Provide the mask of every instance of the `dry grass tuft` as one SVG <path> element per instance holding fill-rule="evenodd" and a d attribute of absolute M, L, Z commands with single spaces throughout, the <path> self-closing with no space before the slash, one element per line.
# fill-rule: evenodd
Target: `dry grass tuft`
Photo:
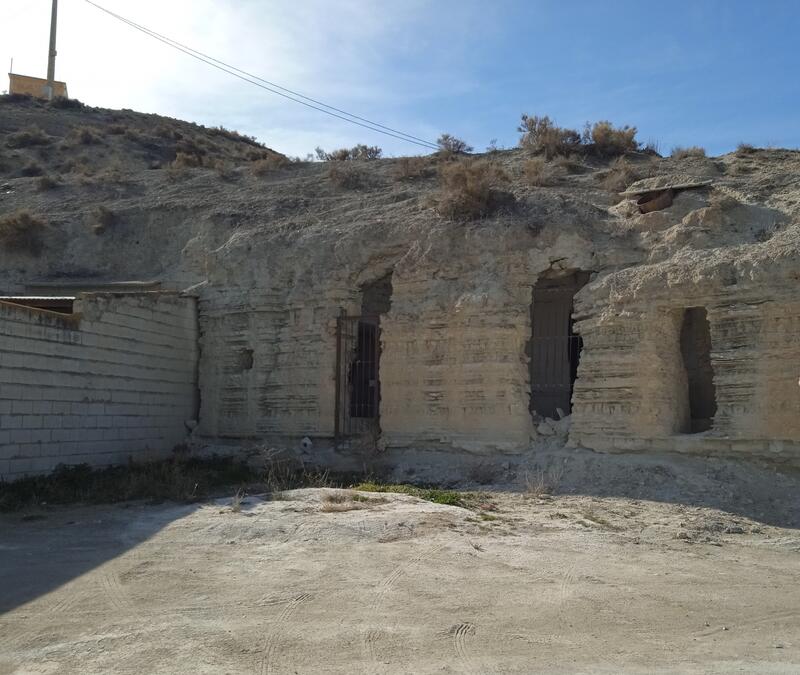
<path fill-rule="evenodd" d="M 756 147 L 750 144 L 746 143 L 740 143 L 737 147 L 736 154 L 742 156 L 753 154 L 757 151 Z"/>
<path fill-rule="evenodd" d="M 36 256 L 40 254 L 44 246 L 43 236 L 47 226 L 44 221 L 33 215 L 27 210 L 19 210 L 1 217 L 0 218 L 0 243 L 6 250 L 26 253 Z"/>
<path fill-rule="evenodd" d="M 556 465 L 551 467 L 546 471 L 539 468 L 532 472 L 526 472 L 523 478 L 526 496 L 533 498 L 538 498 L 552 494 L 557 490 L 563 478 L 564 472 L 564 466 Z"/>
<path fill-rule="evenodd" d="M 456 162 L 444 164 L 439 167 L 440 188 L 434 200 L 435 209 L 441 215 L 452 220 L 468 220 L 488 216 L 505 206 L 513 203 L 513 195 L 500 189 L 509 183 L 509 177 L 501 167 L 491 161 L 470 159 Z"/>
<path fill-rule="evenodd" d="M 368 146 L 364 144 L 359 144 L 351 148 L 343 148 L 335 150 L 329 153 L 318 146 L 315 150 L 316 156 L 321 161 L 358 161 L 356 160 L 370 161 L 379 159 L 382 155 L 382 149 L 377 146 Z"/>
<path fill-rule="evenodd" d="M 608 170 L 602 176 L 602 182 L 603 188 L 612 193 L 618 194 L 625 191 L 627 187 L 640 178 L 639 174 L 629 162 L 624 158 L 620 157 L 613 162 Z"/>
<path fill-rule="evenodd" d="M 473 147 L 469 145 L 463 140 L 456 137 L 448 133 L 443 133 L 437 140 L 436 142 L 440 152 L 451 154 L 465 154 L 473 151 Z"/>
<path fill-rule="evenodd" d="M 42 175 L 36 182 L 36 188 L 38 192 L 43 192 L 51 190 L 56 188 L 60 186 L 59 181 L 47 175 Z"/>
<path fill-rule="evenodd" d="M 684 147 L 676 146 L 671 151 L 670 157 L 677 160 L 692 158 L 704 158 L 707 156 L 704 148 L 697 146 Z"/>
<path fill-rule="evenodd" d="M 94 233 L 98 235 L 102 234 L 117 221 L 117 217 L 115 213 L 104 206 L 100 205 L 93 210 L 92 217 L 92 229 Z"/>
<path fill-rule="evenodd" d="M 533 158 L 526 161 L 523 165 L 523 177 L 528 184 L 535 187 L 542 187 L 551 186 L 557 183 L 566 173 L 562 167 L 549 162 L 542 158 Z"/>
<path fill-rule="evenodd" d="M 253 161 L 250 165 L 250 172 L 257 177 L 263 177 L 273 172 L 287 167 L 291 164 L 290 160 L 281 154 L 275 153 Z"/>
<path fill-rule="evenodd" d="M 20 170 L 20 174 L 24 177 L 37 177 L 43 175 L 44 170 L 39 164 L 34 161 L 30 161 Z"/>
<path fill-rule="evenodd" d="M 367 174 L 361 167 L 352 165 L 345 165 L 339 162 L 335 162 L 329 167 L 328 176 L 332 183 L 338 187 L 348 189 L 356 189 L 367 185 Z"/>
<path fill-rule="evenodd" d="M 68 138 L 71 145 L 89 145 L 98 144 L 101 142 L 101 138 L 96 129 L 84 126 L 73 129 Z"/>
<path fill-rule="evenodd" d="M 631 151 L 635 151 L 639 148 L 639 144 L 635 137 L 638 128 L 629 126 L 615 127 L 608 121 L 602 120 L 590 126 L 587 122 L 584 132 L 583 141 L 585 145 L 590 146 L 597 155 L 604 157 L 612 157 L 619 156 Z"/>
<path fill-rule="evenodd" d="M 568 155 L 580 149 L 581 143 L 581 137 L 577 130 L 559 127 L 547 116 L 529 116 L 523 113 L 518 130 L 523 134 L 520 140 L 520 146 L 534 154 L 543 154 L 548 160 L 558 155 Z"/>
<path fill-rule="evenodd" d="M 51 142 L 51 137 L 46 134 L 42 129 L 36 126 L 31 126 L 25 129 L 7 136 L 6 145 L 10 148 L 16 149 L 21 148 L 47 144 Z"/>
<path fill-rule="evenodd" d="M 396 181 L 409 181 L 429 177 L 434 173 L 429 159 L 425 157 L 402 157 L 396 161 L 393 174 Z"/>

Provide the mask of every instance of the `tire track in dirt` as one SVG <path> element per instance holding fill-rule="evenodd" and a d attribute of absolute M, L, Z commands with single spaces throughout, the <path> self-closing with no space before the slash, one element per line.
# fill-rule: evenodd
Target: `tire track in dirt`
<path fill-rule="evenodd" d="M 407 573 L 409 569 L 434 556 L 446 546 L 440 545 L 422 551 L 394 568 L 391 572 L 378 582 L 375 594 L 369 608 L 375 620 L 372 622 L 378 625 L 370 629 L 362 629 L 362 652 L 364 661 L 372 667 L 366 671 L 373 674 L 384 665 L 378 663 L 375 647 L 384 633 L 385 624 L 382 625 L 378 617 L 384 615 L 380 612 L 387 594 L 403 575 Z"/>
<path fill-rule="evenodd" d="M 259 675 L 267 675 L 273 671 L 273 665 L 277 647 L 285 624 L 297 610 L 299 606 L 311 599 L 311 595 L 307 593 L 301 593 L 290 600 L 284 607 L 279 614 L 276 620 L 276 627 L 266 635 L 258 670 Z"/>
<path fill-rule="evenodd" d="M 452 627 L 449 632 L 452 636 L 452 641 L 454 652 L 464 671 L 468 673 L 475 672 L 471 666 L 471 649 L 469 645 L 476 632 L 476 626 L 470 622 L 463 622 Z"/>
<path fill-rule="evenodd" d="M 125 613 L 131 612 L 135 607 L 123 590 L 116 572 L 110 568 L 106 568 L 102 573 L 99 580 L 101 591 L 113 608 Z"/>
<path fill-rule="evenodd" d="M 741 628 L 753 627 L 759 625 L 796 619 L 800 619 L 800 611 L 794 610 L 785 610 L 787 611 L 772 612 L 758 618 L 741 620 L 735 620 L 726 626 L 721 625 L 714 627 L 710 627 L 703 631 L 698 631 L 692 634 L 695 638 L 708 637 L 724 631 L 732 627 Z"/>

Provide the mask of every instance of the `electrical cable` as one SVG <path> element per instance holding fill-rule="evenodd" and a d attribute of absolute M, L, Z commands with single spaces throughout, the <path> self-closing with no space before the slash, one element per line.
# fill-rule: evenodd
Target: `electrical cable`
<path fill-rule="evenodd" d="M 292 101 L 339 119 L 385 135 L 433 150 L 439 150 L 438 145 L 417 137 L 345 111 L 271 82 L 221 61 L 132 21 L 105 8 L 91 0 L 85 0 L 85 2 L 129 26 L 165 44 L 223 72 Z"/>

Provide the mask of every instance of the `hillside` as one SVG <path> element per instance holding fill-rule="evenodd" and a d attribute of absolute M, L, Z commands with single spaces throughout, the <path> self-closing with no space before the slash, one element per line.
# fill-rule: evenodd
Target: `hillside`
<path fill-rule="evenodd" d="M 470 233 L 481 233 L 477 240 L 505 238 L 513 247 L 514 232 L 535 233 L 541 243 L 569 233 L 591 240 L 602 259 L 592 269 L 664 261 L 685 248 L 705 250 L 765 242 L 792 229 L 800 214 L 800 151 L 747 149 L 719 157 L 688 156 L 678 160 L 635 151 L 621 160 L 578 155 L 536 165 L 522 149 L 492 152 L 482 157 L 505 173 L 506 203 L 485 218 L 467 221 L 443 217 L 436 207 L 441 167 L 455 159 L 438 157 L 342 162 L 292 162 L 246 137 L 226 130 L 209 128 L 153 115 L 82 107 L 57 108 L 31 100 L 0 97 L 0 218 L 26 209 L 41 226 L 41 242 L 36 251 L 5 245 L 0 285 L 6 293 L 20 290 L 25 281 L 62 279 L 143 280 L 156 278 L 178 287 L 217 277 L 222 283 L 249 286 L 252 275 L 298 275 L 330 266 L 332 253 L 355 270 L 368 257 L 421 245 L 432 238 L 451 241 L 446 248 L 455 255 L 469 245 Z M 660 176 L 714 182 L 710 189 L 680 191 L 669 209 L 642 215 L 618 194 L 636 180 Z"/>

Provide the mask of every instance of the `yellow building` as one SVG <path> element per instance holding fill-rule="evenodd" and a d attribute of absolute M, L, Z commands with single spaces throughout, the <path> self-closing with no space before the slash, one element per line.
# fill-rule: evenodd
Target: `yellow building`
<path fill-rule="evenodd" d="M 47 99 L 48 97 L 46 92 L 47 80 L 43 78 L 34 77 L 11 73 L 9 73 L 10 86 L 9 91 L 10 94 L 21 94 L 33 96 L 39 98 Z M 66 82 L 54 81 L 53 86 L 53 98 L 63 97 L 68 98 Z"/>

